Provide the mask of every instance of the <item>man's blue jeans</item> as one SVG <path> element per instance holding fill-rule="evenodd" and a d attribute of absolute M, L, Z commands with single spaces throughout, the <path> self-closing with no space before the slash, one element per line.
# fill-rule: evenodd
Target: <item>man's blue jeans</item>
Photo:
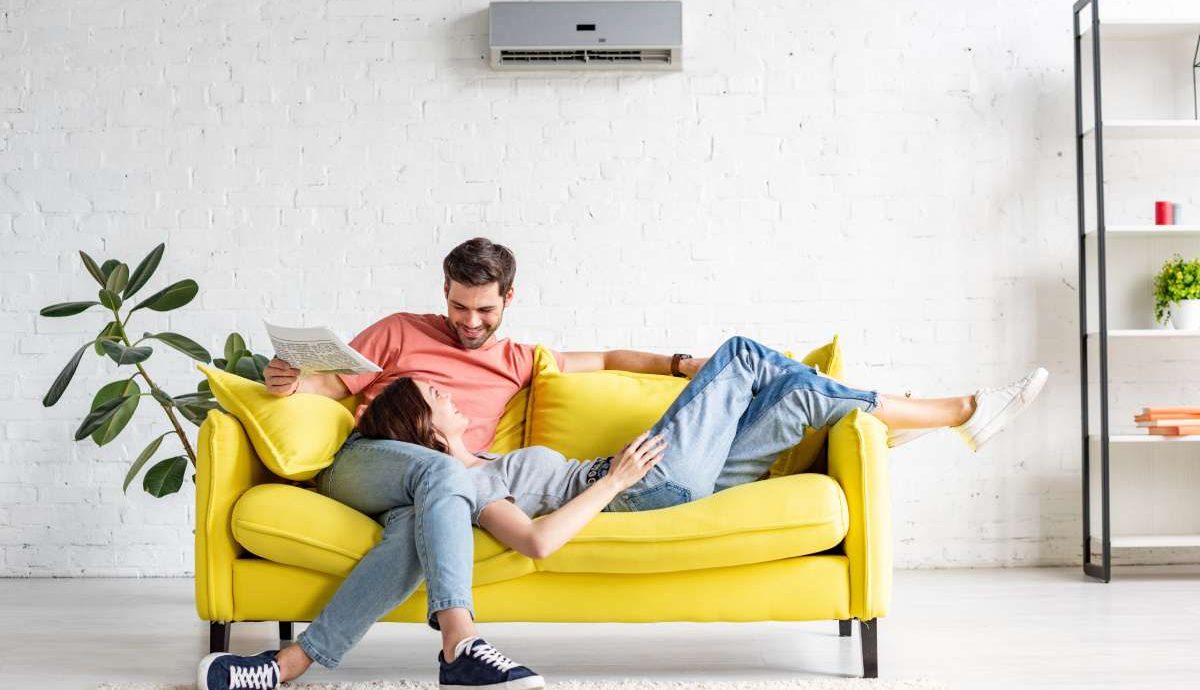
<path fill-rule="evenodd" d="M 696 500 L 732 486 L 753 481 L 767 472 L 780 453 L 802 441 L 805 427 L 820 428 L 834 423 L 857 407 L 871 413 L 878 405 L 878 392 L 850 388 L 818 373 L 813 367 L 787 357 L 748 338 L 736 336 L 723 343 L 651 429 L 651 436 L 663 433 L 668 445 L 662 460 L 637 483 L 615 498 L 605 509 L 609 511 L 633 511 L 659 509 Z"/>
<path fill-rule="evenodd" d="M 439 630 L 434 612 L 453 607 L 464 607 L 474 616 L 472 597 L 473 539 L 471 517 L 476 491 L 464 465 L 459 460 L 428 448 L 398 441 L 365 438 L 356 432 L 349 437 L 336 456 L 334 463 L 316 476 L 318 492 L 379 520 L 384 526 L 382 540 L 369 551 L 352 570 L 317 618 L 296 639 L 310 658 L 328 668 L 335 668 L 349 649 L 359 641 L 373 623 L 407 599 L 425 578 L 428 594 L 429 626 Z"/>

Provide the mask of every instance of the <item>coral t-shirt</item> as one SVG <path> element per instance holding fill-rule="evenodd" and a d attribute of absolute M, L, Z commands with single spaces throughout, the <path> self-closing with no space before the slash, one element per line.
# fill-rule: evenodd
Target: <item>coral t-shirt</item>
<path fill-rule="evenodd" d="M 395 379 L 404 376 L 426 381 L 451 394 L 454 404 L 471 421 L 464 434 L 464 444 L 473 453 L 486 450 L 493 441 L 499 421 L 509 400 L 531 381 L 535 346 L 492 337 L 482 346 L 474 350 L 462 348 L 445 315 L 396 313 L 380 320 L 360 333 L 349 343 L 351 347 L 381 367 L 382 372 L 338 376 L 353 394 L 362 394 L 354 416 L 358 421 L 367 405 Z M 561 353 L 551 350 L 561 370 L 564 361 Z"/>

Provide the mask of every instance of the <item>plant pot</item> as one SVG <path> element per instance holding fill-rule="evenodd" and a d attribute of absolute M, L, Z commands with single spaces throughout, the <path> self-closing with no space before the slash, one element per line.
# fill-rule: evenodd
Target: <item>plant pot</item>
<path fill-rule="evenodd" d="M 1172 303 L 1171 310 L 1171 322 L 1176 330 L 1200 330 L 1200 299 L 1187 299 Z"/>

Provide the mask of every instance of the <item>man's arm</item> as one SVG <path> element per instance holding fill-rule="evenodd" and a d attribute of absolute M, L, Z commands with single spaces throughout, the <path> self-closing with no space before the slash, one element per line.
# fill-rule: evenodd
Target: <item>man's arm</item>
<path fill-rule="evenodd" d="M 335 399 L 341 399 L 350 395 L 350 391 L 336 374 L 311 374 L 301 377 L 300 370 L 277 358 L 273 358 L 264 370 L 264 382 L 267 389 L 272 394 L 285 397 L 298 392 L 321 395 Z"/>
<path fill-rule="evenodd" d="M 667 375 L 671 375 L 670 367 L 672 356 L 629 350 L 612 350 L 600 352 L 563 352 L 563 373 L 575 373 L 602 370 L 616 370 Z M 680 371 L 690 378 L 694 376 L 708 359 L 706 358 L 682 359 L 679 365 Z"/>

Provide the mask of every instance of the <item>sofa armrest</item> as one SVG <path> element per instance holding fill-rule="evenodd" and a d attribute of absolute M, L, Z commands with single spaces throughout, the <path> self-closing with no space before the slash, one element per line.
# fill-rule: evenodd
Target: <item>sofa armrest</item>
<path fill-rule="evenodd" d="M 253 486 L 276 480 L 275 476 L 258 460 L 240 423 L 232 416 L 219 410 L 211 410 L 198 432 L 196 477 L 195 580 L 196 609 L 200 619 L 212 621 L 231 621 L 233 614 L 232 581 L 233 562 L 244 550 L 234 539 L 232 531 L 232 509 L 244 492 Z"/>
<path fill-rule="evenodd" d="M 848 505 L 850 522 L 843 546 L 849 562 L 851 603 L 851 615 L 865 621 L 886 615 L 890 604 L 893 566 L 890 485 L 886 424 L 868 413 L 856 408 L 831 427 L 828 442 L 828 473 L 843 489 Z"/>

